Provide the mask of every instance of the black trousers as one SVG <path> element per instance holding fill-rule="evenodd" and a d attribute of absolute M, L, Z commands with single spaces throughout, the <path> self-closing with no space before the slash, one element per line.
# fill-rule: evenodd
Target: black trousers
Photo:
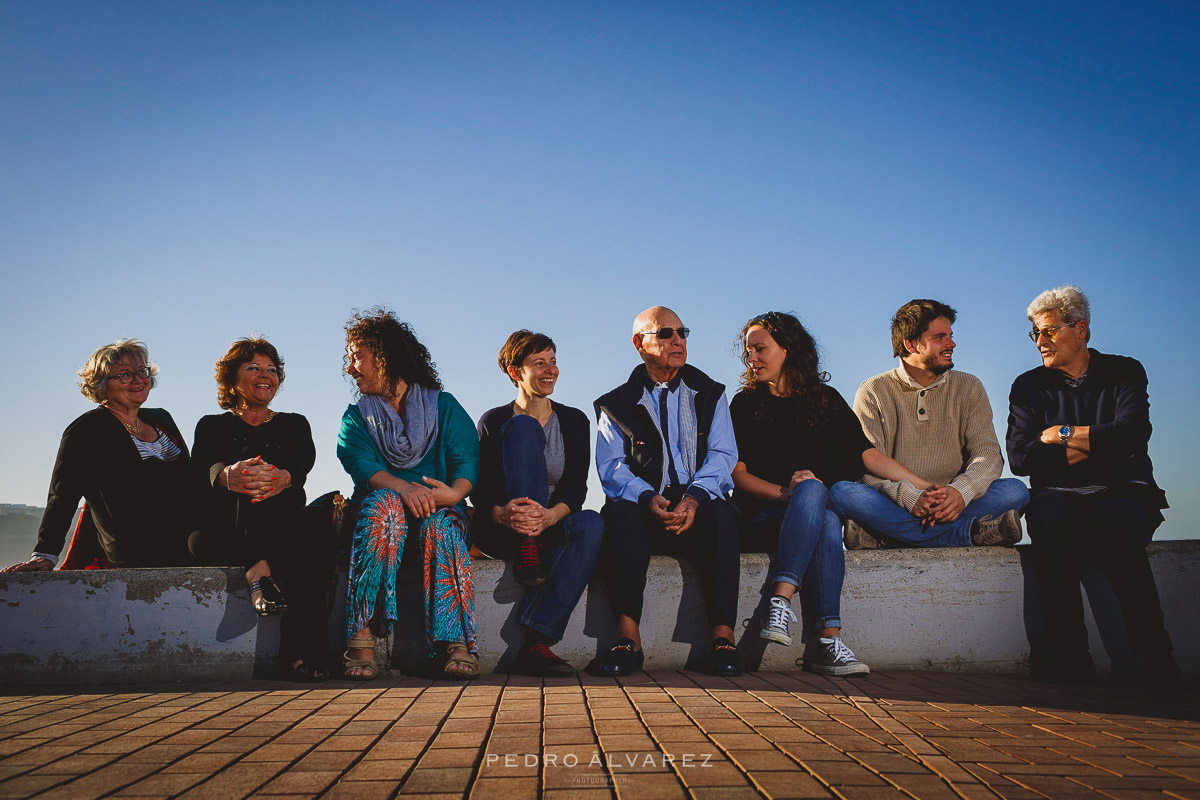
<path fill-rule="evenodd" d="M 276 518 L 260 515 L 252 529 L 210 526 L 191 535 L 188 545 L 197 564 L 215 566 L 239 565 L 247 569 L 262 558 L 268 562 L 273 576 L 278 579 L 288 606 L 281 619 L 279 660 L 282 665 L 300 658 L 310 663 L 323 664 L 328 658 L 328 598 L 336 563 L 336 541 L 326 509 L 318 505 L 297 508 L 280 507 Z"/>
<path fill-rule="evenodd" d="M 1165 627 L 1158 591 L 1145 549 L 1162 520 L 1157 501 L 1161 494 L 1147 485 L 1127 484 L 1094 494 L 1084 495 L 1048 490 L 1035 493 L 1024 510 L 1040 589 L 1042 617 L 1052 659 L 1070 661 L 1089 650 L 1080 583 L 1080 561 L 1086 556 L 1098 562 L 1108 578 L 1118 600 L 1134 654 L 1150 662 L 1167 660 L 1174 649 Z"/>
<path fill-rule="evenodd" d="M 736 512 L 724 499 L 708 499 L 700 504 L 691 528 L 679 535 L 665 531 L 657 519 L 635 502 L 609 499 L 602 510 L 605 526 L 603 561 L 614 616 L 626 615 L 640 624 L 649 562 L 652 554 L 664 554 L 691 558 L 700 572 L 703 595 L 710 627 L 725 625 L 735 628 L 740 575 L 740 552 Z"/>

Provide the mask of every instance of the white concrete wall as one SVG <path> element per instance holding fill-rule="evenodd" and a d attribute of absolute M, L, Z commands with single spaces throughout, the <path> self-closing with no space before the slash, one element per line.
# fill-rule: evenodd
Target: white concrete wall
<path fill-rule="evenodd" d="M 250 608 L 245 582 L 237 569 L 200 568 L 0 574 L 0 682 L 11 684 L 129 682 L 246 678 L 273 674 L 278 640 L 278 618 L 259 619 Z M 1022 673 L 1026 668 L 1030 642 L 1041 636 L 1036 613 L 1036 592 L 1022 564 L 1023 549 L 986 548 L 847 552 L 847 575 L 842 604 L 845 638 L 862 660 L 875 667 Z M 708 636 L 697 575 L 690 564 L 656 556 L 650 570 L 643 623 L 648 668 L 701 667 L 708 653 Z M 1200 599 L 1200 540 L 1151 544 L 1150 553 L 1179 660 L 1189 674 L 1200 672 L 1200 623 L 1194 613 Z M 476 609 L 483 669 L 507 665 L 523 639 L 523 629 L 513 621 L 524 589 L 513 582 L 511 564 L 476 560 Z M 574 613 L 564 642 L 554 649 L 580 668 L 591 662 L 614 638 L 604 583 L 595 579 Z M 413 610 L 412 618 L 379 646 L 379 657 L 394 670 L 417 674 L 425 668 L 425 644 L 420 622 L 420 584 L 414 564 L 402 569 L 399 603 Z M 1128 647 L 1107 584 L 1088 577 L 1089 601 L 1104 625 L 1089 618 L 1098 665 L 1107 667 L 1106 650 L 1118 662 L 1128 658 Z M 739 646 L 750 668 L 794 669 L 804 646 L 767 645 L 758 637 L 756 620 L 739 632 Z M 768 555 L 744 554 L 739 615 L 747 620 L 760 613 L 772 566 Z M 336 649 L 343 634 L 343 599 L 330 620 L 331 647 Z"/>

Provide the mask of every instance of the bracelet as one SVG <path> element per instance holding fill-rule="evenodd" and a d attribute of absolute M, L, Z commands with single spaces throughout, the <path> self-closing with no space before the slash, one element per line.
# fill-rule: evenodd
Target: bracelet
<path fill-rule="evenodd" d="M 227 465 L 225 469 L 226 475 L 226 487 L 228 491 L 232 492 L 231 479 L 231 472 L 230 472 L 232 465 Z"/>

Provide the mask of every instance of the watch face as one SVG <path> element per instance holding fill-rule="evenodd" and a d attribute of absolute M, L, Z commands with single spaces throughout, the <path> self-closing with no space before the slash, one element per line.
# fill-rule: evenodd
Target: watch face
<path fill-rule="evenodd" d="M 1060 427 L 1059 434 L 1061 439 L 1065 441 L 1070 435 L 1071 431 L 1070 426 L 1064 426 Z"/>

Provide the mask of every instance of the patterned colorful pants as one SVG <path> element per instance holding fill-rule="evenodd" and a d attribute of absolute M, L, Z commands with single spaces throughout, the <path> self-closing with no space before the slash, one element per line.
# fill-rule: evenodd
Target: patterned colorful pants
<path fill-rule="evenodd" d="M 397 570 L 404 551 L 410 520 L 416 524 L 417 543 L 422 551 L 425 627 L 430 646 L 430 655 L 434 655 L 432 642 L 465 642 L 471 653 L 477 653 L 474 607 L 473 573 L 466 532 L 469 521 L 458 507 L 439 509 L 430 516 L 417 520 L 406 512 L 399 493 L 382 488 L 369 494 L 362 504 L 353 537 L 349 571 L 347 614 L 347 637 L 351 636 L 374 622 L 383 634 L 390 632 L 391 624 L 398 619 L 396 596 Z"/>

